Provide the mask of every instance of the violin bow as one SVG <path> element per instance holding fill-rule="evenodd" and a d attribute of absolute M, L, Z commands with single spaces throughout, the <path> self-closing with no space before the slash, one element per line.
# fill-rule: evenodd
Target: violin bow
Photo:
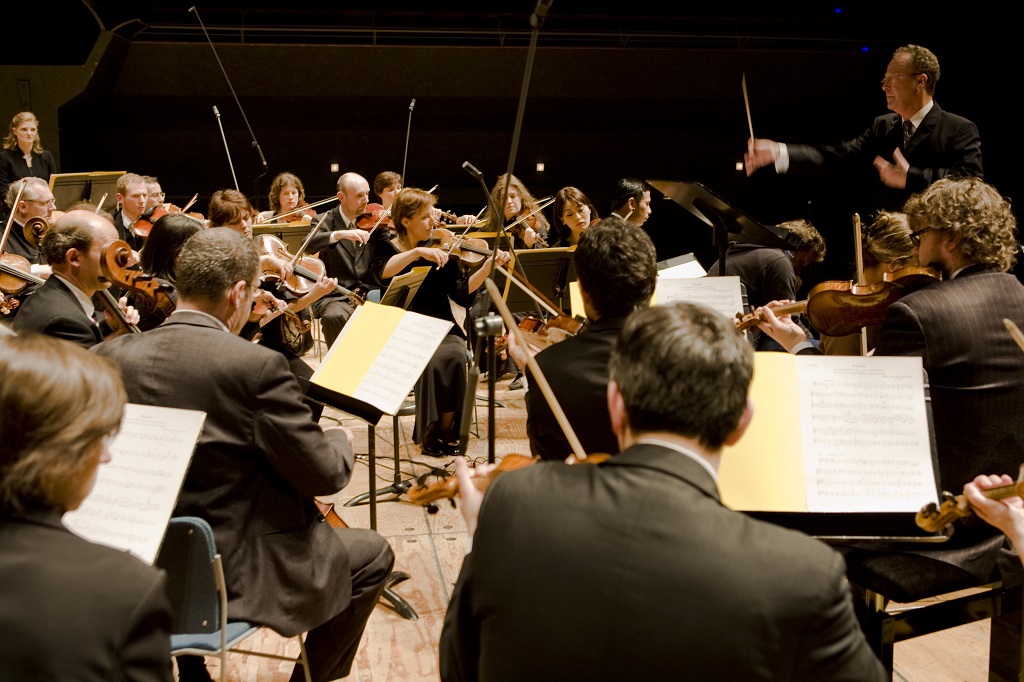
<path fill-rule="evenodd" d="M 1008 318 L 1004 318 L 1003 321 L 1005 326 L 1014 340 L 1023 352 L 1024 350 L 1024 335 L 1014 322 Z"/>
<path fill-rule="evenodd" d="M 748 123 L 749 133 L 751 141 L 755 140 L 752 123 L 751 111 L 750 106 L 745 76 L 744 72 L 741 81 L 741 86 Z"/>
<path fill-rule="evenodd" d="M 108 196 L 108 193 L 104 193 L 101 198 L 97 205 L 95 213 L 96 211 L 97 215 L 102 209 L 102 207 L 106 200 Z"/>
<path fill-rule="evenodd" d="M 862 286 L 867 284 L 864 273 L 863 254 L 863 242 L 861 220 L 858 213 L 853 213 L 853 222 L 857 283 Z M 860 331 L 860 342 L 861 356 L 867 356 L 868 352 L 867 328 L 863 327 Z"/>
<path fill-rule="evenodd" d="M 324 215 L 317 224 L 313 226 L 302 243 L 300 247 L 294 255 L 290 263 L 294 265 L 305 251 L 315 234 L 318 232 L 321 225 L 327 217 L 327 214 Z"/>
<path fill-rule="evenodd" d="M 13 225 L 15 209 L 20 202 L 23 193 L 27 185 L 27 179 L 23 179 L 17 195 L 16 200 L 11 210 L 2 238 L 0 238 L 0 254 L 3 253 Z"/>
<path fill-rule="evenodd" d="M 583 448 L 536 360 L 531 354 L 527 364 L 532 374 L 533 382 L 540 390 L 548 404 L 555 418 L 567 439 L 575 457 L 580 460 L 584 460 L 587 456 Z M 515 337 L 517 343 L 524 350 L 528 348 L 528 343 L 516 323 L 492 279 L 485 279 L 485 285 L 506 326 Z"/>
<path fill-rule="evenodd" d="M 297 207 L 291 211 L 279 215 L 267 220 L 267 224 L 278 221 L 285 217 L 313 208 L 324 205 L 332 201 L 338 200 L 337 196 L 333 196 L 321 200 L 307 205 L 308 206 Z"/>

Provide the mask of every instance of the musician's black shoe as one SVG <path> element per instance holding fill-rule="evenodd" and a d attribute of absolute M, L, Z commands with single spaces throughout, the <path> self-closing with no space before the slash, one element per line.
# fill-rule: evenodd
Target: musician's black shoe
<path fill-rule="evenodd" d="M 421 444 L 421 450 L 423 455 L 434 457 L 445 457 L 455 455 L 459 453 L 459 445 L 458 441 L 452 442 L 447 442 L 434 437 L 433 435 L 428 435 Z"/>
<path fill-rule="evenodd" d="M 522 373 L 518 373 L 508 387 L 509 390 L 519 390 L 523 388 L 523 377 Z"/>

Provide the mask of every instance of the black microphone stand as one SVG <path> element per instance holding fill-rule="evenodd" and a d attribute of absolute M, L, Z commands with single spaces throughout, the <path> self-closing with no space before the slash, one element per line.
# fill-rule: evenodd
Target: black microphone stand
<path fill-rule="evenodd" d="M 414 97 L 409 104 L 409 113 L 407 127 L 407 131 L 401 175 L 402 186 L 409 186 L 406 180 L 406 168 L 411 128 L 411 123 L 413 111 L 416 100 Z"/>
<path fill-rule="evenodd" d="M 256 150 L 264 171 L 255 177 L 254 182 L 256 205 L 256 210 L 259 211 L 259 180 L 268 173 L 268 166 L 260 146 L 229 78 L 212 41 L 194 5 L 187 10 L 195 15 L 208 42 L 225 79 L 234 98 L 252 139 L 252 147 Z M 221 118 L 214 107 L 219 123 Z M 238 188 L 237 178 L 234 185 Z M 234 172 L 232 165 L 232 176 Z"/>
<path fill-rule="evenodd" d="M 525 112 L 525 108 L 540 29 L 546 17 L 553 0 L 539 0 L 530 21 L 532 27 L 530 44 L 527 55 L 527 61 L 520 94 L 510 153 L 508 161 L 502 200 L 499 205 L 495 204 L 480 171 L 467 161 L 463 163 L 463 168 L 478 180 L 485 195 L 495 222 L 496 232 L 501 234 L 511 253 L 514 245 L 504 225 L 502 206 L 506 203 L 515 162 Z M 500 317 L 497 323 L 493 322 L 494 314 L 493 301 L 489 305 L 490 314 L 478 321 L 478 332 L 482 329 L 488 340 L 488 414 L 489 418 L 488 437 L 488 462 L 493 464 L 495 460 L 495 406 L 496 362 L 494 350 L 494 338 L 500 331 Z M 493 279 L 501 239 L 496 239 L 494 248 L 491 255 L 492 263 L 488 277 Z M 460 442 L 468 441 L 468 423 L 464 406 L 462 428 L 460 432 Z M 491 332 L 494 325 L 499 328 L 492 336 Z M 470 395 L 475 401 L 475 385 L 474 390 Z"/>

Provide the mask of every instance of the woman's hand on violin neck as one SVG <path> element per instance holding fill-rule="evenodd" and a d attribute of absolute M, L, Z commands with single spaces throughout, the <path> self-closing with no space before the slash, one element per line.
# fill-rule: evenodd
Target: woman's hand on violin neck
<path fill-rule="evenodd" d="M 338 230 L 332 233 L 332 237 L 331 242 L 334 243 L 343 239 L 363 244 L 367 243 L 370 237 L 369 233 L 366 231 L 358 229 L 350 229 L 348 230 Z"/>
<path fill-rule="evenodd" d="M 439 248 L 421 246 L 414 250 L 418 257 L 434 263 L 439 267 L 445 266 L 449 258 L 449 254 Z"/>
<path fill-rule="evenodd" d="M 505 266 L 511 261 L 511 253 L 499 249 L 494 259 L 489 257 L 484 260 L 486 267 L 490 268 L 493 260 L 493 262 L 500 266 Z"/>
<path fill-rule="evenodd" d="M 527 248 L 533 248 L 536 243 L 538 238 L 538 234 L 534 229 L 530 227 L 526 227 L 523 232 L 523 241 Z"/>
<path fill-rule="evenodd" d="M 458 217 L 455 222 L 459 225 L 470 225 L 475 223 L 477 219 L 475 215 L 465 214 Z"/>
<path fill-rule="evenodd" d="M 474 534 L 481 505 L 485 494 L 477 488 L 474 482 L 475 478 L 484 477 L 498 465 L 494 464 L 482 464 L 474 468 L 470 468 L 466 458 L 460 455 L 454 458 L 455 469 L 459 484 L 459 493 L 461 500 L 461 511 L 466 523 L 468 533 L 471 539 Z"/>

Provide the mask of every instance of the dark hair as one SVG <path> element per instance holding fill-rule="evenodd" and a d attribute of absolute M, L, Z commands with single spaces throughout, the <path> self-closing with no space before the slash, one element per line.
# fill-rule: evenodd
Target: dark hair
<path fill-rule="evenodd" d="M 180 299 L 218 302 L 239 280 L 250 284 L 259 276 L 259 256 L 253 241 L 229 228 L 212 228 L 200 231 L 187 240 L 180 252 L 176 267 L 176 285 Z"/>
<path fill-rule="evenodd" d="M 58 265 L 64 262 L 67 252 L 73 248 L 83 253 L 87 252 L 92 246 L 95 236 L 90 220 L 92 215 L 83 211 L 72 211 L 67 213 L 47 229 L 40 244 L 40 248 L 49 265 Z"/>
<path fill-rule="evenodd" d="M 621 332 L 610 360 L 610 378 L 619 386 L 632 433 L 665 431 L 692 438 L 711 451 L 718 451 L 736 428 L 745 409 L 753 368 L 753 349 L 736 330 L 732 322 L 716 311 L 701 305 L 681 302 L 666 306 L 658 306 L 637 311 L 628 318 Z"/>
<path fill-rule="evenodd" d="M 657 277 L 656 250 L 647 232 L 637 229 L 616 215 L 601 220 L 583 233 L 574 255 L 574 262 L 579 282 L 599 316 L 622 317 L 640 308 L 647 307 L 653 294 Z"/>
<path fill-rule="evenodd" d="M 204 228 L 200 222 L 190 217 L 179 214 L 167 214 L 155 222 L 140 252 L 140 262 L 142 269 L 146 274 L 166 280 L 173 283 L 175 279 L 175 262 L 182 248 L 188 239 Z"/>
<path fill-rule="evenodd" d="M 274 214 L 280 213 L 280 202 L 279 195 L 284 188 L 290 185 L 295 187 L 298 191 L 298 202 L 301 203 L 305 198 L 305 192 L 303 184 L 297 176 L 291 173 L 286 172 L 278 174 L 273 180 L 269 193 L 270 208 Z"/>
<path fill-rule="evenodd" d="M 238 190 L 226 189 L 214 192 L 210 200 L 207 215 L 210 226 L 217 227 L 237 223 L 244 219 L 253 217 L 255 212 L 247 197 Z"/>
<path fill-rule="evenodd" d="M 783 222 L 778 226 L 788 230 L 798 236 L 802 241 L 802 245 L 797 251 L 813 251 L 814 255 L 813 262 L 821 263 L 824 259 L 826 251 L 826 246 L 823 238 L 817 229 L 808 221 L 801 219 Z"/>
<path fill-rule="evenodd" d="M 487 224 L 487 229 L 496 229 L 495 224 L 504 226 L 505 194 L 506 174 L 502 174 L 496 181 L 491 191 L 491 199 L 482 217 L 481 221 Z M 538 209 L 538 202 L 518 177 L 512 175 L 509 181 L 509 192 L 514 188 L 520 199 L 522 214 L 528 214 Z M 550 227 L 542 212 L 538 212 L 533 214 L 536 219 L 536 232 L 542 237 L 547 237 Z M 501 213 L 502 219 L 500 223 L 491 222 L 491 203 L 496 206 Z"/>
<path fill-rule="evenodd" d="M 559 190 L 555 195 L 552 207 L 552 223 L 557 231 L 561 243 L 566 246 L 572 233 L 562 220 L 562 215 L 566 202 L 571 201 L 578 205 L 584 205 L 590 208 L 592 222 L 600 218 L 599 214 L 595 206 L 582 191 L 574 187 L 569 186 Z"/>
<path fill-rule="evenodd" d="M 625 206 L 630 198 L 633 198 L 638 204 L 642 201 L 644 193 L 649 191 L 649 186 L 643 180 L 632 178 L 622 178 L 617 181 L 612 195 L 611 206 L 611 210 L 614 212 Z"/>
<path fill-rule="evenodd" d="M 389 187 L 400 185 L 403 179 L 399 173 L 391 171 L 385 171 L 378 174 L 374 180 L 373 189 L 378 198 L 381 198 L 383 191 Z"/>
<path fill-rule="evenodd" d="M 102 440 L 117 430 L 121 421 L 126 397 L 120 376 L 110 362 L 68 341 L 36 334 L 0 338 L 0 450 L 0 511 L 20 513 L 28 509 L 57 509 L 63 513 L 65 502 L 76 493 L 97 464 Z"/>

